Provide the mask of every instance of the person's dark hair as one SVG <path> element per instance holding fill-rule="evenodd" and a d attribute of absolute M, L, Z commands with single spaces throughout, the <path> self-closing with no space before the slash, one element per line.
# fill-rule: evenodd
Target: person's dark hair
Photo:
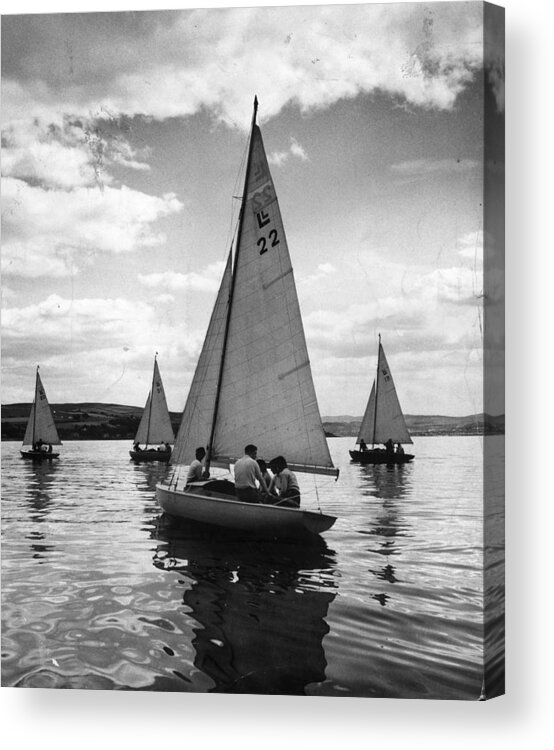
<path fill-rule="evenodd" d="M 205 457 L 206 453 L 206 451 L 204 447 L 200 447 L 196 449 L 195 454 L 197 460 L 201 460 Z"/>
<path fill-rule="evenodd" d="M 287 462 L 283 456 L 278 456 L 274 458 L 269 462 L 270 469 L 275 473 L 278 473 L 287 467 Z"/>
<path fill-rule="evenodd" d="M 259 466 L 262 473 L 266 472 L 267 466 L 266 462 L 262 459 L 257 459 L 257 462 Z"/>
<path fill-rule="evenodd" d="M 251 455 L 250 454 L 257 451 L 257 446 L 256 446 L 252 444 L 248 444 L 245 448 L 244 450 L 245 454 Z"/>

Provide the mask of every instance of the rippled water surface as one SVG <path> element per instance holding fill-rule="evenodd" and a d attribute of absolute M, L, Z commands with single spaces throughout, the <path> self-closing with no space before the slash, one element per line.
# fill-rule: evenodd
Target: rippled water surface
<path fill-rule="evenodd" d="M 315 543 L 273 543 L 175 523 L 161 514 L 155 500 L 155 485 L 167 471 L 164 465 L 136 465 L 128 460 L 128 442 L 68 442 L 62 447 L 60 460 L 40 465 L 20 459 L 17 443 L 2 443 L 2 686 L 386 697 L 479 699 L 483 680 L 483 439 L 478 437 L 415 438 L 415 463 L 401 467 L 361 467 L 348 461 L 352 439 L 329 440 L 334 461 L 342 469 L 339 481 L 301 476 L 304 506 L 339 516 L 337 523 Z M 502 574 L 503 513 L 492 482 L 487 512 L 494 532 L 487 541 L 491 573 L 485 580 L 493 619 L 501 620 L 503 601 Z M 492 633 L 492 677 L 496 680 L 494 661 L 501 658 L 501 641 Z M 490 445 L 500 447 L 502 438 L 486 438 Z"/>

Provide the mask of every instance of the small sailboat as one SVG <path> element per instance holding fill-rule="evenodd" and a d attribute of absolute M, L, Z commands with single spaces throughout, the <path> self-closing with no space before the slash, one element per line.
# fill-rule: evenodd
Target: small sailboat
<path fill-rule="evenodd" d="M 59 453 L 53 452 L 52 445 L 62 445 L 55 425 L 52 412 L 39 374 L 39 365 L 36 370 L 35 395 L 25 433 L 22 448 L 20 452 L 22 457 L 35 460 L 50 460 L 59 457 Z"/>
<path fill-rule="evenodd" d="M 155 354 L 152 384 L 135 438 L 133 448 L 129 453 L 134 462 L 148 462 L 155 461 L 168 463 L 171 453 L 171 446 L 174 442 L 174 433 L 171 423 L 162 381 L 157 361 L 157 353 Z"/>
<path fill-rule="evenodd" d="M 226 479 L 208 479 L 186 485 L 186 467 L 194 460 L 196 447 L 207 447 L 205 468 L 212 466 L 228 468 L 245 453 L 243 448 L 254 441 L 266 459 L 284 454 L 292 471 L 338 475 L 330 456 L 316 398 L 290 258 L 274 184 L 269 169 L 260 129 L 256 123 L 257 103 L 255 98 L 244 187 L 235 244 L 234 263 L 231 249 L 183 414 L 171 461 L 173 472 L 155 488 L 157 500 L 166 513 L 186 519 L 273 537 L 287 537 L 307 532 L 320 533 L 331 527 L 336 519 L 319 511 L 240 501 L 236 498 L 234 483 Z"/>
<path fill-rule="evenodd" d="M 381 337 L 379 333 L 379 341 L 377 371 L 356 443 L 360 445 L 360 450 L 353 450 L 349 451 L 352 460 L 365 464 L 400 464 L 409 462 L 414 458 L 413 454 L 405 453 L 401 444 L 413 444 L 400 405 L 391 373 L 381 342 Z M 380 444 L 384 444 L 386 448 L 375 448 Z M 401 447 L 394 450 L 394 443 Z M 368 443 L 372 445 L 371 449 L 366 448 Z"/>

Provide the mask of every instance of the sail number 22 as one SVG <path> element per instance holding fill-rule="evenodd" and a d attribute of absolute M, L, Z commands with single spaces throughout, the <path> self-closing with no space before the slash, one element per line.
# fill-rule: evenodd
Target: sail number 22
<path fill-rule="evenodd" d="M 257 244 L 260 249 L 259 255 L 264 254 L 270 247 L 274 247 L 278 245 L 280 241 L 278 238 L 278 234 L 276 229 L 271 229 L 268 236 L 269 240 L 264 236 L 262 236 L 258 239 Z"/>

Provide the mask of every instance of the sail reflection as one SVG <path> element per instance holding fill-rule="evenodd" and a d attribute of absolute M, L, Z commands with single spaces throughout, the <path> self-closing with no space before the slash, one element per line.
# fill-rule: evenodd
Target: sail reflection
<path fill-rule="evenodd" d="M 411 492 L 411 480 L 414 466 L 410 464 L 390 465 L 382 464 L 380 465 L 368 465 L 360 466 L 360 489 L 363 494 L 385 499 L 397 499 L 405 497 Z"/>
<path fill-rule="evenodd" d="M 45 461 L 41 462 L 26 462 L 22 464 L 22 468 L 24 475 L 24 481 L 22 482 L 24 498 L 31 510 L 30 517 L 31 520 L 38 523 L 45 521 L 50 511 L 53 499 L 53 492 L 55 478 L 60 466 L 57 462 Z"/>
<path fill-rule="evenodd" d="M 402 465 L 368 465 L 360 467 L 360 487 L 362 494 L 376 498 L 380 501 L 378 506 L 372 508 L 374 512 L 369 519 L 368 528 L 362 532 L 374 538 L 377 545 L 370 551 L 383 556 L 387 562 L 381 567 L 375 567 L 368 569 L 381 584 L 378 592 L 371 596 L 385 607 L 391 598 L 391 584 L 398 583 L 400 579 L 394 559 L 401 554 L 401 548 L 398 542 L 398 537 L 405 537 L 409 532 L 410 525 L 402 511 L 406 500 L 411 492 L 411 477 L 414 467 L 408 463 Z"/>
<path fill-rule="evenodd" d="M 214 681 L 210 692 L 234 693 L 304 695 L 307 685 L 325 680 L 326 659 L 322 642 L 329 629 L 325 619 L 336 592 L 334 554 L 319 537 L 317 547 L 252 541 L 196 528 L 191 533 L 172 527 L 156 531 L 159 542 L 153 564 L 159 568 L 181 571 L 193 585 L 184 594 L 183 601 L 198 624 L 192 644 L 195 650 L 194 665 Z"/>

